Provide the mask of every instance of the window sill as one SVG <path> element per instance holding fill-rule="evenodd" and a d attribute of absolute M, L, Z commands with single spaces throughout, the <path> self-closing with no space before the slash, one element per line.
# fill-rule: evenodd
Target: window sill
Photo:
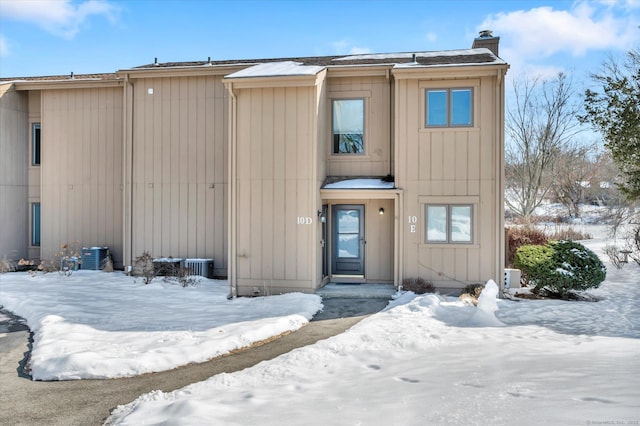
<path fill-rule="evenodd" d="M 365 153 L 361 154 L 348 154 L 346 153 L 342 154 L 338 154 L 332 153 L 329 157 L 330 160 L 344 161 L 365 160 L 369 160 L 373 157 Z"/>
<path fill-rule="evenodd" d="M 479 249 L 481 245 L 477 244 L 453 243 L 421 243 L 418 248 L 425 249 Z"/>
<path fill-rule="evenodd" d="M 461 131 L 474 132 L 479 132 L 481 127 L 473 126 L 469 127 L 463 126 L 458 127 L 421 127 L 419 130 L 420 133 L 428 133 L 437 131 L 444 132 L 457 132 Z"/>

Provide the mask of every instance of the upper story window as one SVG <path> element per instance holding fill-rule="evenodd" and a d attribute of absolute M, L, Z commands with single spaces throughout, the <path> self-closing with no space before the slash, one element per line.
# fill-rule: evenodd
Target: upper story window
<path fill-rule="evenodd" d="M 364 99 L 333 99 L 332 109 L 333 119 L 332 123 L 333 151 L 334 154 L 364 154 Z"/>
<path fill-rule="evenodd" d="M 426 127 L 469 127 L 473 125 L 473 90 L 470 88 L 453 88 L 451 89 L 426 89 Z"/>
<path fill-rule="evenodd" d="M 41 127 L 40 123 L 32 123 L 32 160 L 31 165 L 37 166 L 41 164 Z"/>

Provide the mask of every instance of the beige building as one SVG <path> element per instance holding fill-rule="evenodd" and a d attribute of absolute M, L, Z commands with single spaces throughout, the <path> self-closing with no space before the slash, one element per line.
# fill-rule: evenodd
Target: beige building
<path fill-rule="evenodd" d="M 232 289 L 238 295 L 270 294 L 293 291 L 312 292 L 329 282 L 402 283 L 403 279 L 420 277 L 431 281 L 442 291 L 454 292 L 467 284 L 501 279 L 504 273 L 503 208 L 504 82 L 508 65 L 497 56 L 498 38 L 483 32 L 468 50 L 257 60 L 156 63 L 110 74 L 57 77 L 33 77 L 0 81 L 0 257 L 50 259 L 63 243 L 108 247 L 117 267 L 125 267 L 146 250 L 156 257 L 213 258 L 216 276 L 227 276 Z"/>

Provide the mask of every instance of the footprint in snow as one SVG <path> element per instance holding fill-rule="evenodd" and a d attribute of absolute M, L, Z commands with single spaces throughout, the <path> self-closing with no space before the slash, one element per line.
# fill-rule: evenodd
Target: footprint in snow
<path fill-rule="evenodd" d="M 403 377 L 397 377 L 396 380 L 397 380 L 409 383 L 419 383 L 420 381 L 416 379 L 407 378 Z"/>

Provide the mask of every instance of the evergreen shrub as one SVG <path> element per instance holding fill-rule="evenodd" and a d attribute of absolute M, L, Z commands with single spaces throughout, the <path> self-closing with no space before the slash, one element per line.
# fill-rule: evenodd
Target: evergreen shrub
<path fill-rule="evenodd" d="M 508 228 L 508 254 L 507 265 L 511 267 L 514 265 L 514 255 L 518 248 L 524 245 L 543 245 L 547 243 L 549 239 L 543 231 L 531 226 L 526 226 L 524 227 L 512 227 Z"/>
<path fill-rule="evenodd" d="M 553 241 L 542 246 L 524 245 L 517 250 L 514 259 L 515 268 L 521 269 L 526 280 L 533 286 L 532 293 L 568 299 L 572 293 L 598 287 L 606 276 L 606 268 L 595 253 L 579 243 L 568 241 Z"/>

